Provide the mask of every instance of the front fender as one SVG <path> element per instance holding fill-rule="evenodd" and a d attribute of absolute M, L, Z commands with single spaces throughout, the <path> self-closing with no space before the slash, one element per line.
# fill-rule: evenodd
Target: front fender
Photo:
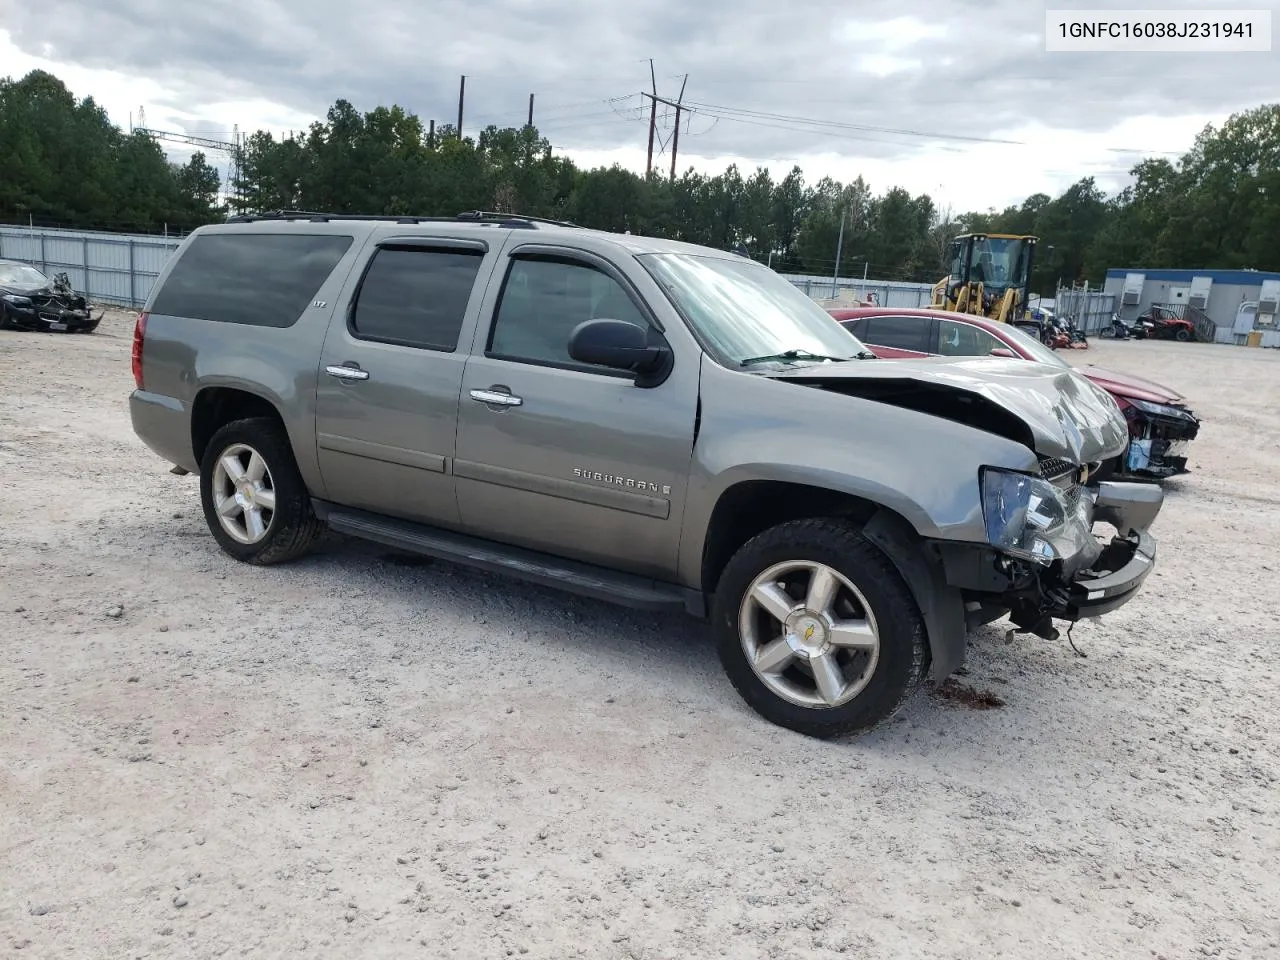
<path fill-rule="evenodd" d="M 733 485 L 750 480 L 768 480 L 803 485 L 853 496 L 888 509 L 904 518 L 917 536 L 927 540 L 986 541 L 978 474 L 983 465 L 1033 472 L 1039 467 L 1034 451 L 1010 439 L 938 417 L 806 385 L 733 372 L 707 361 L 703 371 L 701 424 L 694 452 L 680 559 L 681 582 L 699 584 L 703 547 L 717 502 Z"/>

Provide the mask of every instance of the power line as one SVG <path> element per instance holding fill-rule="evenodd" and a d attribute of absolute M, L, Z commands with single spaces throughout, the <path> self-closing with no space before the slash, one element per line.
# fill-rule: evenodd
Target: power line
<path fill-rule="evenodd" d="M 1020 141 L 938 132 L 886 127 L 812 118 L 739 108 L 690 100 L 690 105 L 701 112 L 709 112 L 727 119 L 738 119 L 742 117 L 787 122 L 793 124 L 824 127 L 941 140 L 1014 145 L 1026 145 Z"/>

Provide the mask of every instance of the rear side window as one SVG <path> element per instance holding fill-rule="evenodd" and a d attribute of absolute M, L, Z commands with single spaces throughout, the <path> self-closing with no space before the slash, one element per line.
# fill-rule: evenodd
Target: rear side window
<path fill-rule="evenodd" d="M 295 323 L 352 243 L 352 236 L 328 234 L 247 234 L 238 232 L 198 236 L 181 256 L 150 308 L 154 314 L 269 327 L 288 327 Z"/>
<path fill-rule="evenodd" d="M 868 318 L 865 335 L 858 337 L 868 343 L 893 348 L 926 353 L 931 352 L 930 332 L 931 320 L 927 317 L 905 316 L 877 316 Z"/>
<path fill-rule="evenodd" d="M 361 284 L 351 322 L 352 334 L 364 339 L 443 351 L 455 351 L 468 302 L 484 256 L 483 250 L 385 246 L 377 251 Z"/>
<path fill-rule="evenodd" d="M 945 356 L 987 356 L 995 349 L 1000 348 L 1009 349 L 1004 343 L 988 332 L 970 324 L 948 320 L 939 320 L 939 353 Z"/>

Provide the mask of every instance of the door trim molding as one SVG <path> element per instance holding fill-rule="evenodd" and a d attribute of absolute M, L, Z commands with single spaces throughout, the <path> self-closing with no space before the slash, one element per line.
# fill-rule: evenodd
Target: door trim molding
<path fill-rule="evenodd" d="M 419 469 L 435 473 L 448 473 L 448 460 L 444 456 L 320 432 L 317 436 L 317 442 L 320 449 L 326 450 Z"/>

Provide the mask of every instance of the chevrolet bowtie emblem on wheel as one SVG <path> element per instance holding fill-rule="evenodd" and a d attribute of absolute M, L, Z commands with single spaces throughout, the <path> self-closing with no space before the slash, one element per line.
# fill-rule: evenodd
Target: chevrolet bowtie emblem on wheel
<path fill-rule="evenodd" d="M 811 639 L 815 631 L 815 624 L 810 623 L 805 630 L 804 635 L 804 639 L 806 642 Z"/>

